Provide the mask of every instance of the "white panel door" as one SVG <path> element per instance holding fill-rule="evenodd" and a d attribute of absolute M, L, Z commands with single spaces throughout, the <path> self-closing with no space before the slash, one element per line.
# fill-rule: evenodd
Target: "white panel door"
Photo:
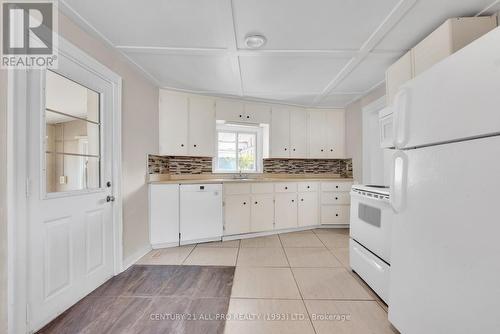
<path fill-rule="evenodd" d="M 500 246 L 498 239 L 500 232 L 498 209 L 500 201 L 500 179 L 497 174 L 500 169 L 500 136 L 479 139 L 406 151 L 398 162 L 395 174 L 394 190 L 391 196 L 398 211 L 394 218 L 391 257 L 391 277 L 389 307 L 389 319 L 400 332 L 409 334 L 474 333 L 497 333 L 500 326 L 498 311 L 500 307 L 500 266 L 498 257 Z"/>
<path fill-rule="evenodd" d="M 290 110 L 290 157 L 295 158 L 306 158 L 308 153 L 307 150 L 307 135 L 308 131 L 307 122 L 307 112 L 302 109 L 294 108 Z"/>
<path fill-rule="evenodd" d="M 260 194 L 258 195 L 252 195 L 251 218 L 251 232 L 269 231 L 273 230 L 274 220 L 274 198 L 273 194 Z"/>
<path fill-rule="evenodd" d="M 159 248 L 167 246 L 171 246 L 179 243 L 179 184 L 151 184 L 149 188 L 149 212 L 150 242 L 153 248 Z"/>
<path fill-rule="evenodd" d="M 497 90 L 500 85 L 500 29 L 497 28 L 432 67 L 402 87 L 395 100 L 394 110 L 395 140 L 397 148 L 413 147 L 497 133 L 500 128 L 500 113 L 498 109 L 500 102 L 500 95 Z M 468 80 L 463 80 L 465 72 Z"/>
<path fill-rule="evenodd" d="M 309 113 L 308 131 L 309 143 L 309 158 L 327 158 L 326 143 L 327 139 L 326 134 L 326 126 L 325 124 L 327 120 L 325 111 L 318 111 L 311 110 Z"/>
<path fill-rule="evenodd" d="M 184 156 L 188 154 L 188 98 L 186 95 L 171 93 L 161 90 L 160 90 L 159 113 L 159 154 L 164 155 L 180 155 Z"/>
<path fill-rule="evenodd" d="M 305 192 L 298 194 L 298 226 L 304 226 L 319 225 L 319 209 L 318 192 Z"/>
<path fill-rule="evenodd" d="M 327 122 L 326 123 L 327 129 L 326 133 L 327 145 L 327 157 L 330 158 L 341 159 L 345 158 L 345 115 L 344 111 L 328 111 L 326 115 Z"/>
<path fill-rule="evenodd" d="M 215 129 L 216 125 L 215 120 L 215 104 L 213 100 L 208 98 L 194 97 L 189 97 L 189 127 L 188 131 L 189 137 L 188 144 L 189 142 L 189 155 L 194 156 L 199 156 L 210 157 L 215 155 Z"/>
<path fill-rule="evenodd" d="M 276 193 L 275 196 L 275 229 L 294 228 L 298 226 L 297 217 L 297 193 Z"/>
<path fill-rule="evenodd" d="M 37 330 L 110 278 L 115 272 L 114 259 L 122 254 L 114 254 L 113 202 L 114 171 L 113 152 L 113 114 L 115 106 L 113 102 L 113 83 L 102 78 L 60 51 L 58 73 L 47 71 L 32 71 L 28 73 L 29 123 L 29 193 L 28 202 L 29 220 L 28 257 L 29 311 L 28 328 L 30 332 Z"/>
<path fill-rule="evenodd" d="M 251 198 L 249 195 L 232 195 L 226 197 L 224 201 L 224 235 L 229 235 L 247 233 L 251 230 L 250 226 Z"/>
<path fill-rule="evenodd" d="M 286 158 L 290 157 L 290 117 L 289 108 L 285 107 L 277 106 L 272 108 L 271 120 L 270 137 L 270 145 L 271 149 L 270 156 L 273 158 Z"/>

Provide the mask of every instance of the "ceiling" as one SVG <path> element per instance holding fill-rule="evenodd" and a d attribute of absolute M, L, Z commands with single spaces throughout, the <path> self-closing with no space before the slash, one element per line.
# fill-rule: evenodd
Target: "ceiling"
<path fill-rule="evenodd" d="M 62 10 L 86 29 L 102 37 L 135 64 L 159 87 L 204 94 L 277 102 L 311 107 L 342 108 L 366 94 L 383 82 L 386 68 L 449 17 L 483 15 L 492 14 L 500 10 L 500 0 L 262 0 L 151 0 L 147 1 L 127 0 L 60 0 Z M 267 44 L 259 50 L 247 50 L 243 40 L 247 34 L 261 34 L 267 37 Z"/>

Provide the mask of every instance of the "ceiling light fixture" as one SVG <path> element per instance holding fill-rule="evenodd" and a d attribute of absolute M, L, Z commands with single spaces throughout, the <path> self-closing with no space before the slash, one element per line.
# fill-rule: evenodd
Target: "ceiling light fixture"
<path fill-rule="evenodd" d="M 265 45 L 266 41 L 267 41 L 265 37 L 266 36 L 258 35 L 247 35 L 245 38 L 245 44 L 247 48 L 252 49 L 256 49 L 260 48 Z"/>

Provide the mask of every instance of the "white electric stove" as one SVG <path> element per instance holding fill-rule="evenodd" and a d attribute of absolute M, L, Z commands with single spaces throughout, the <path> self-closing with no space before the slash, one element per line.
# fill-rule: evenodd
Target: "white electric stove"
<path fill-rule="evenodd" d="M 393 213 L 392 208 L 389 201 L 390 197 L 389 187 L 376 185 L 353 185 L 351 192 L 350 233 L 350 266 L 379 296 L 383 300 L 388 303 L 389 290 L 391 247 L 391 240 Z"/>

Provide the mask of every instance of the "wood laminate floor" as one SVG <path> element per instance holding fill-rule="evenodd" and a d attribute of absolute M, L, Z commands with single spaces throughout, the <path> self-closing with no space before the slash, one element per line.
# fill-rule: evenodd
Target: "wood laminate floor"
<path fill-rule="evenodd" d="M 111 333 L 156 333 L 160 334 L 173 333 L 224 333 L 224 320 L 216 317 L 227 312 L 233 283 L 234 267 L 150 265 L 134 265 L 126 271 L 114 277 L 61 315 L 38 332 L 41 333 L 75 334 L 80 333 L 92 334 Z"/>
<path fill-rule="evenodd" d="M 387 307 L 376 295 L 349 267 L 349 231 L 345 229 L 320 229 L 247 239 L 199 244 L 151 251 L 127 271 L 113 278 L 41 330 L 40 333 L 151 333 L 166 334 L 175 333 L 272 334 L 276 333 L 297 334 L 324 334 L 335 333 L 358 334 L 390 334 L 397 333 L 387 319 Z"/>

